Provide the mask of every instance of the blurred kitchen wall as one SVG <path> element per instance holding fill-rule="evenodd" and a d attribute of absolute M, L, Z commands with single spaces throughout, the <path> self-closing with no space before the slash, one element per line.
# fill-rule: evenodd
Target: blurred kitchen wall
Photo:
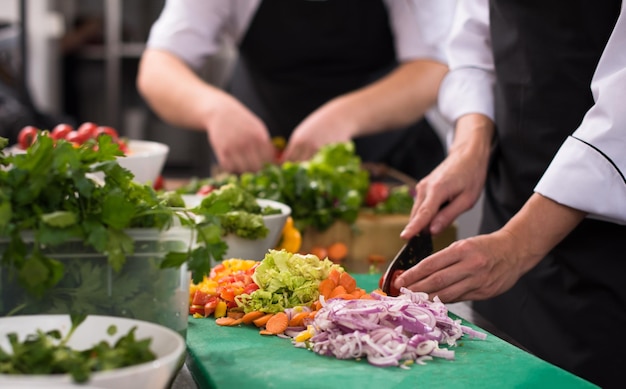
<path fill-rule="evenodd" d="M 151 24 L 158 17 L 165 0 L 1 0 L 0 5 L 0 23 L 19 25 L 21 21 L 20 7 L 24 6 L 26 18 L 26 77 L 28 91 L 36 108 L 47 114 L 67 118 L 77 123 L 88 121 L 116 127 L 120 133 L 130 138 L 160 141 L 169 145 L 171 150 L 165 169 L 167 174 L 185 176 L 204 176 L 210 174 L 211 151 L 205 134 L 172 127 L 159 120 L 147 107 L 137 92 L 135 82 L 139 58 L 144 48 Z M 210 82 L 222 86 L 232 63 L 233 51 L 226 47 L 221 53 L 209 61 L 202 75 Z M 0 29 L 0 49 L 2 42 L 2 34 Z"/>

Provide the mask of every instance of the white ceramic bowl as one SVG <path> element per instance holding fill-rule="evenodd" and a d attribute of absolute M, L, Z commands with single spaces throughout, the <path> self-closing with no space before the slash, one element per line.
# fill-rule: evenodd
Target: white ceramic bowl
<path fill-rule="evenodd" d="M 165 163 L 169 152 L 169 146 L 163 143 L 141 140 L 129 140 L 128 145 L 129 152 L 127 156 L 118 158 L 118 163 L 133 173 L 137 182 L 144 184 L 153 184 L 162 172 Z"/>
<path fill-rule="evenodd" d="M 70 375 L 10 375 L 0 374 L 0 388 L 26 387 L 33 388 L 104 388 L 162 389 L 166 388 L 182 364 L 186 348 L 185 340 L 180 334 L 166 327 L 149 322 L 125 318 L 93 315 L 86 318 L 75 331 L 67 345 L 76 350 L 89 348 L 103 339 L 112 344 L 120 337 L 127 334 L 132 327 L 137 326 L 136 339 L 152 338 L 150 349 L 158 356 L 154 361 L 109 371 L 92 373 L 90 381 L 83 385 L 74 383 Z M 44 331 L 59 329 L 63 335 L 72 327 L 69 315 L 29 315 L 0 318 L 0 347 L 7 352 L 13 352 L 7 338 L 7 333 L 16 332 L 21 342 L 27 335 L 36 333 L 37 329 Z M 107 335 L 107 328 L 112 324 L 118 328 L 114 336 Z"/>
<path fill-rule="evenodd" d="M 223 240 L 228 244 L 228 249 L 224 257 L 226 259 L 233 258 L 257 260 L 262 260 L 267 252 L 276 246 L 280 238 L 283 228 L 288 217 L 291 213 L 291 208 L 287 205 L 283 203 L 266 199 L 257 199 L 257 203 L 262 207 L 270 206 L 281 210 L 281 214 L 267 215 L 263 217 L 264 222 L 269 231 L 268 235 L 262 239 L 253 240 L 242 238 L 233 234 L 226 235 Z M 200 204 L 204 197 L 203 195 L 182 195 L 184 201 L 187 207 L 194 207 Z"/>

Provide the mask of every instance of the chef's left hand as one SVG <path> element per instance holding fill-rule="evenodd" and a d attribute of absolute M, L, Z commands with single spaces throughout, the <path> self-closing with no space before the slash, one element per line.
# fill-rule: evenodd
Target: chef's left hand
<path fill-rule="evenodd" d="M 344 142 L 351 140 L 353 135 L 356 131 L 356 125 L 342 101 L 338 100 L 333 100 L 313 112 L 300 123 L 294 130 L 290 137 L 286 147 L 283 153 L 281 162 L 286 161 L 302 161 L 309 160 L 322 146 L 333 143 Z"/>
<path fill-rule="evenodd" d="M 397 288 L 404 287 L 414 291 L 428 292 L 430 299 L 437 295 L 444 303 L 451 303 L 461 301 L 486 299 L 500 294 L 512 287 L 525 271 L 521 257 L 513 246 L 514 241 L 512 236 L 507 232 L 501 230 L 490 234 L 477 236 L 455 242 L 447 248 L 433 254 L 399 276 L 394 283 Z"/>

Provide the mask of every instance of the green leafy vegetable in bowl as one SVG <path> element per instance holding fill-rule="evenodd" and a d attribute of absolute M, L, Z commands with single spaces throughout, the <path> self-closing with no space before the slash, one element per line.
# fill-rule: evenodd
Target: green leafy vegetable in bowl
<path fill-rule="evenodd" d="M 20 341 L 16 333 L 8 333 L 7 336 L 11 346 L 12 354 L 0 348 L 0 374 L 21 375 L 29 375 L 70 374 L 75 382 L 83 383 L 88 381 L 91 373 L 99 371 L 106 371 L 135 365 L 155 360 L 156 356 L 150 349 L 151 339 L 135 339 L 136 326 L 131 328 L 127 334 L 122 336 L 113 345 L 104 340 L 85 350 L 76 350 L 71 348 L 67 344 L 74 331 L 84 320 L 86 316 L 75 315 L 71 317 L 72 326 L 64 338 L 59 330 L 43 331 L 39 330 L 35 333 L 27 336 L 24 341 Z M 110 325 L 107 331 L 109 335 L 114 335 L 117 331 L 117 326 Z"/>
<path fill-rule="evenodd" d="M 254 173 L 245 173 L 239 176 L 229 175 L 201 180 L 193 180 L 178 191 L 182 193 L 195 193 L 204 185 L 218 188 L 227 184 L 239 185 L 255 197 L 281 202 L 291 207 L 291 214 L 298 229 L 302 230 L 310 226 L 322 231 L 331 226 L 335 221 L 340 220 L 351 223 L 356 220 L 369 185 L 369 172 L 361 167 L 361 160 L 355 152 L 355 147 L 352 141 L 327 145 L 321 148 L 311 160 L 302 162 L 286 162 L 281 165 L 266 165 L 261 171 Z"/>
<path fill-rule="evenodd" d="M 243 238 L 252 240 L 264 238 L 268 235 L 269 231 L 263 220 L 264 215 L 280 214 L 281 210 L 270 206 L 262 207 L 258 204 L 256 198 L 250 193 L 235 184 L 226 184 L 208 194 L 197 207 L 193 208 L 192 211 L 202 216 L 208 215 L 217 216 L 220 220 L 221 227 L 224 235 L 231 233 Z"/>

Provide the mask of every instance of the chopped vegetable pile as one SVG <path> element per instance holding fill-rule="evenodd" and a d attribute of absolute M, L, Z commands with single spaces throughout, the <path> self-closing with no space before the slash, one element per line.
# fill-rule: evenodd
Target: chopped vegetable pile
<path fill-rule="evenodd" d="M 201 284 L 192 286 L 192 312 L 195 317 L 207 317 L 213 313 L 219 326 L 251 325 L 259 328 L 262 335 L 275 335 L 291 339 L 295 346 L 311 350 L 321 355 L 344 359 L 365 359 L 374 366 L 399 366 L 404 368 L 413 363 L 421 364 L 434 357 L 454 359 L 455 353 L 451 349 L 464 334 L 471 338 L 484 339 L 486 335 L 449 317 L 447 307 L 436 297 L 432 302 L 425 293 L 418 293 L 402 288 L 396 297 L 386 295 L 379 289 L 369 293 L 356 285 L 355 279 L 340 266 L 314 255 L 293 254 L 285 251 L 271 250 L 261 262 L 232 259 L 223 262 L 221 271 L 216 267 L 212 273 L 213 280 L 207 279 Z M 223 304 L 223 310 L 214 309 L 213 298 L 202 299 L 207 293 Z"/>

